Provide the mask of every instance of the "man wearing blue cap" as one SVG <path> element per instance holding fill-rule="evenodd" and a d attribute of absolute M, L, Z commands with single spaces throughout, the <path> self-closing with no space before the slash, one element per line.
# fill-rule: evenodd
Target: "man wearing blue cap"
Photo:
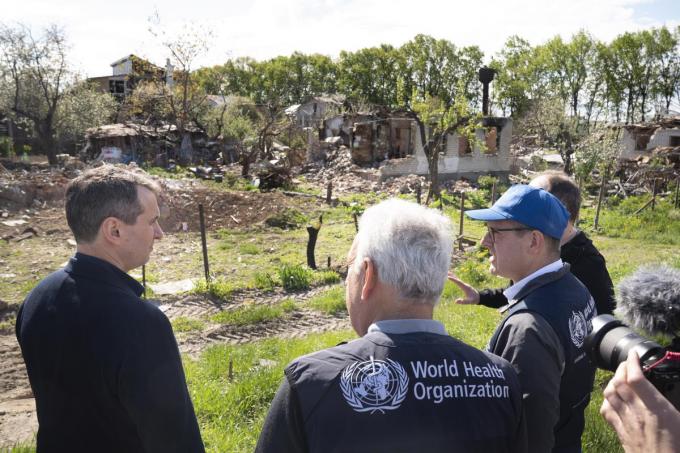
<path fill-rule="evenodd" d="M 582 283 L 569 272 L 569 265 L 560 260 L 560 241 L 570 215 L 560 201 L 545 190 L 525 185 L 514 185 L 490 208 L 465 212 L 472 219 L 486 221 L 488 230 L 481 243 L 490 250 L 490 273 L 511 279 L 513 283 L 504 293 L 510 303 L 500 310 L 506 315 L 489 341 L 488 350 L 510 361 L 520 376 L 528 431 L 529 452 L 580 452 L 585 410 L 593 387 L 595 368 L 590 362 L 584 348 L 584 340 L 591 327 L 590 322 L 595 313 L 594 301 Z"/>

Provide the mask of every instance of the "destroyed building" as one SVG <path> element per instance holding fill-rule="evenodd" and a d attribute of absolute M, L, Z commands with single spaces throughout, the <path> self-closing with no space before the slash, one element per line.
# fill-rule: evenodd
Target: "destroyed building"
<path fill-rule="evenodd" d="M 133 161 L 141 163 L 152 161 L 156 164 L 163 165 L 166 160 L 179 158 L 178 151 L 179 134 L 176 125 L 166 125 L 155 127 L 133 123 L 119 123 L 105 125 L 87 130 L 86 134 L 87 144 L 81 153 L 87 159 L 97 159 L 106 161 L 127 163 Z M 191 160 L 213 160 L 221 150 L 221 144 L 217 142 L 209 142 L 204 132 L 197 128 L 189 129 L 194 155 Z"/>
<path fill-rule="evenodd" d="M 622 130 L 621 141 L 622 151 L 620 155 L 620 160 L 635 160 L 649 155 L 654 151 L 660 148 L 675 148 L 680 147 L 680 116 L 672 116 L 653 122 L 637 124 L 633 124 L 622 126 Z"/>
<path fill-rule="evenodd" d="M 150 62 L 135 55 L 131 54 L 112 63 L 111 64 L 113 75 L 89 78 L 88 80 L 98 86 L 102 92 L 112 94 L 116 99 L 121 100 L 130 95 L 138 83 L 143 80 L 155 80 L 165 83 L 171 88 L 173 84 L 173 78 L 174 66 L 167 59 L 165 69 L 155 65 Z"/>
<path fill-rule="evenodd" d="M 476 141 L 471 145 L 467 138 L 454 133 L 446 136 L 443 148 L 440 152 L 439 171 L 439 176 L 441 180 L 464 178 L 474 180 L 483 175 L 494 175 L 506 181 L 510 173 L 511 160 L 510 151 L 510 142 L 512 134 L 512 120 L 508 118 L 496 117 L 484 117 L 482 121 L 482 127 L 476 130 Z M 413 174 L 426 176 L 429 172 L 427 158 L 424 152 L 417 127 L 415 121 L 411 120 L 410 128 L 394 129 L 400 132 L 398 137 L 408 137 L 409 142 L 401 141 L 409 148 L 400 148 L 390 147 L 385 161 L 381 164 L 380 171 L 382 179 L 389 177 Z M 405 151 L 407 155 L 403 157 Z"/>
<path fill-rule="evenodd" d="M 337 95 L 330 95 L 326 96 L 318 96 L 312 97 L 300 104 L 295 104 L 285 109 L 285 114 L 293 120 L 293 123 L 302 128 L 309 127 L 318 127 L 324 119 L 329 116 L 342 111 L 345 100 L 343 96 Z"/>
<path fill-rule="evenodd" d="M 379 166 L 381 179 L 411 174 L 425 176 L 429 175 L 429 167 L 416 121 L 405 111 L 388 111 L 383 109 L 372 113 L 360 114 L 345 113 L 327 116 L 319 129 L 319 139 L 327 142 L 330 140 L 334 143 L 341 139 L 343 144 L 350 148 L 352 162 L 357 164 Z M 510 142 L 512 134 L 512 122 L 510 118 L 488 116 L 488 87 L 493 77 L 493 71 L 483 67 L 480 71 L 480 80 L 484 86 L 483 107 L 484 117 L 472 143 L 465 137 L 459 137 L 455 132 L 446 136 L 440 151 L 439 176 L 442 180 L 463 178 L 475 180 L 482 175 L 493 175 L 505 180 L 509 177 L 512 160 L 510 154 Z M 309 141 L 311 151 L 313 142 Z"/>

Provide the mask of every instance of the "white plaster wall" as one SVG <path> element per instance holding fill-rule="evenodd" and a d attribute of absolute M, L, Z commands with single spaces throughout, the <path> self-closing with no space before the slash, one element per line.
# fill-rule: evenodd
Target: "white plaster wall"
<path fill-rule="evenodd" d="M 621 142 L 622 150 L 619 159 L 632 159 L 638 156 L 639 154 L 635 149 L 636 145 L 636 141 L 634 137 L 634 134 L 627 130 L 623 128 L 623 133 L 621 138 Z"/>
<path fill-rule="evenodd" d="M 676 136 L 680 136 L 680 129 L 658 129 L 651 137 L 649 143 L 646 150 L 650 150 L 659 147 L 664 147 L 670 145 L 670 137 Z"/>
<path fill-rule="evenodd" d="M 131 59 L 127 59 L 122 62 L 112 67 L 113 72 L 113 76 L 124 75 L 130 74 L 132 71 L 132 63 Z"/>
<path fill-rule="evenodd" d="M 449 175 L 461 173 L 509 172 L 511 164 L 509 152 L 509 146 L 512 133 L 512 123 L 509 119 L 501 133 L 499 150 L 498 154 L 487 154 L 482 152 L 480 146 L 475 146 L 471 155 L 458 156 L 458 134 L 451 134 L 447 139 L 447 146 L 444 156 L 440 158 L 439 167 L 439 175 Z M 404 159 L 388 161 L 381 169 L 381 175 L 384 177 L 408 174 L 428 175 L 427 159 L 424 153 L 420 138 L 420 132 L 416 129 L 416 135 L 414 155 Z M 483 141 L 485 136 L 484 130 L 479 128 L 476 132 L 477 141 Z"/>
<path fill-rule="evenodd" d="M 342 130 L 344 121 L 342 117 L 343 116 L 339 116 L 334 118 L 328 119 L 326 120 L 325 137 L 329 137 L 334 134 L 333 130 L 335 130 L 335 136 Z"/>

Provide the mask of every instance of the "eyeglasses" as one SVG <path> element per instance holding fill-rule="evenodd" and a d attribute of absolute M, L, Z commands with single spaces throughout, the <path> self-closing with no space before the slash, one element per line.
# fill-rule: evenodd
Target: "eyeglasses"
<path fill-rule="evenodd" d="M 495 242 L 495 235 L 500 232 L 511 231 L 530 231 L 534 229 L 534 228 L 525 227 L 503 228 L 493 228 L 489 226 L 487 226 L 488 233 L 491 239 L 491 242 Z"/>

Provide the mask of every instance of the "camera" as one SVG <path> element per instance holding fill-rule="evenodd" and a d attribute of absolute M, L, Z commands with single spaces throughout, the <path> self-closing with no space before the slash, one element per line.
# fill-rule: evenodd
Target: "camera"
<path fill-rule="evenodd" d="M 680 337 L 675 337 L 669 347 L 664 347 L 653 341 L 639 335 L 619 320 L 610 315 L 600 315 L 592 319 L 592 330 L 586 338 L 586 348 L 589 352 L 591 358 L 598 368 L 615 371 L 620 363 L 627 359 L 629 351 L 633 350 L 637 352 L 641 366 L 647 379 L 680 411 Z"/>

